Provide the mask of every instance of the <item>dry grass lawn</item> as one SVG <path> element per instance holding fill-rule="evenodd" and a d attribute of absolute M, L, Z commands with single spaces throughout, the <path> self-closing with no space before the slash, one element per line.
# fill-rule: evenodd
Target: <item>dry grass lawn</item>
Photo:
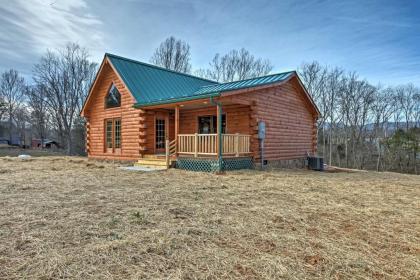
<path fill-rule="evenodd" d="M 420 279 L 420 176 L 391 173 L 357 172 L 353 173 L 325 173 L 283 170 L 265 172 L 255 171 L 232 172 L 220 176 L 176 170 L 147 173 L 119 170 L 116 164 L 91 161 L 82 158 L 40 157 L 24 161 L 14 158 L 0 158 L 0 279 L 47 279 L 60 278 L 83 279 Z"/>

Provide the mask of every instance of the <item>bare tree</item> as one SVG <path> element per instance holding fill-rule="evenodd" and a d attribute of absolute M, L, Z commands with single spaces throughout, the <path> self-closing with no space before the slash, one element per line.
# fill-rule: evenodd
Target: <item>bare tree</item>
<path fill-rule="evenodd" d="M 366 81 L 359 79 L 356 73 L 353 72 L 348 74 L 346 81 L 346 88 L 343 96 L 343 100 L 348 128 L 349 135 L 348 137 L 351 143 L 352 167 L 359 168 L 363 166 L 365 157 L 364 151 L 360 149 L 364 148 L 365 134 L 370 114 L 371 106 L 374 100 L 374 95 L 376 88 L 371 85 Z"/>
<path fill-rule="evenodd" d="M 2 94 L 0 90 L 0 121 L 4 118 L 3 117 L 7 110 L 7 106 L 5 101 L 4 100 L 3 96 L 1 94 Z"/>
<path fill-rule="evenodd" d="M 339 97 L 343 88 L 343 70 L 338 68 L 330 69 L 326 66 L 322 66 L 316 61 L 309 63 L 303 63 L 299 70 L 299 74 L 309 92 L 312 96 L 317 104 L 321 114 L 320 118 L 318 120 L 318 139 L 321 139 L 322 147 L 322 152 L 324 156 L 328 156 L 330 165 L 332 161 L 333 137 L 333 132 L 335 128 L 337 120 L 341 119 L 342 115 L 338 113 Z M 328 154 L 327 153 L 327 139 L 329 143 Z M 320 129 L 322 132 L 322 137 L 319 137 Z M 328 132 L 328 140 L 327 137 L 327 130 Z"/>
<path fill-rule="evenodd" d="M 420 89 L 418 88 L 416 88 L 416 92 L 414 96 L 414 100 L 413 100 L 415 105 L 414 106 L 414 115 L 415 127 L 418 128 L 420 127 Z"/>
<path fill-rule="evenodd" d="M 374 142 L 376 142 L 377 153 L 376 170 L 379 171 L 381 166 L 383 149 L 382 140 L 387 137 L 387 132 L 388 124 L 390 120 L 393 113 L 394 108 L 393 104 L 395 99 L 394 98 L 394 90 L 389 87 L 384 89 L 383 90 L 379 84 L 373 98 L 372 107 L 372 115 L 374 126 L 372 133 L 373 133 Z"/>
<path fill-rule="evenodd" d="M 410 122 L 412 122 L 415 120 L 416 108 L 415 98 L 417 91 L 413 84 L 407 84 L 409 85 L 398 86 L 396 89 L 396 99 L 401 109 L 405 124 L 407 132 L 410 127 Z"/>
<path fill-rule="evenodd" d="M 30 121 L 29 116 L 29 112 L 25 104 L 20 105 L 15 111 L 14 115 L 14 119 L 16 126 L 17 131 L 20 139 L 20 144 L 23 148 L 27 146 L 26 138 L 27 140 L 26 133 L 27 125 Z"/>
<path fill-rule="evenodd" d="M 228 53 L 222 56 L 219 54 L 215 55 L 210 63 L 209 69 L 200 69 L 196 71 L 196 74 L 206 78 L 221 82 L 229 82 L 262 76 L 269 74 L 273 67 L 269 60 L 264 60 L 261 58 L 256 58 L 246 49 L 243 48 L 239 50 L 232 50 Z"/>
<path fill-rule="evenodd" d="M 180 72 L 187 73 L 191 72 L 190 55 L 190 46 L 184 41 L 175 38 L 171 36 L 161 43 L 159 47 L 155 51 L 150 61 L 154 64 L 168 69 Z"/>
<path fill-rule="evenodd" d="M 11 69 L 1 74 L 0 82 L 0 90 L 3 101 L 5 103 L 6 111 L 8 118 L 9 141 L 12 142 L 13 130 L 13 121 L 17 110 L 21 105 L 23 101 L 24 97 L 24 91 L 25 83 L 24 78 L 20 76 L 16 70 Z"/>
<path fill-rule="evenodd" d="M 37 85 L 32 87 L 28 87 L 25 91 L 25 95 L 27 96 L 27 101 L 30 113 L 30 121 L 33 127 L 41 140 L 41 147 L 43 147 L 46 137 L 48 129 L 49 117 L 48 109 L 47 96 L 46 91 L 43 86 L 44 85 Z"/>
<path fill-rule="evenodd" d="M 311 63 L 304 63 L 299 70 L 299 74 L 308 90 L 313 97 L 321 112 L 321 117 L 318 121 L 318 143 L 323 156 L 327 158 L 330 164 L 337 164 L 355 168 L 383 170 L 397 170 L 401 172 L 418 172 L 418 145 L 420 137 L 420 131 L 417 127 L 420 123 L 420 89 L 412 85 L 382 88 L 381 84 L 374 87 L 365 80 L 360 79 L 355 71 L 345 74 L 343 70 L 321 66 L 316 61 Z"/>
<path fill-rule="evenodd" d="M 328 101 L 327 106 L 328 110 L 326 118 L 328 117 L 330 126 L 329 131 L 329 164 L 332 164 L 333 146 L 334 131 L 336 128 L 336 123 L 342 119 L 342 114 L 338 113 L 339 105 L 339 97 L 344 88 L 343 70 L 337 68 L 333 68 L 335 69 L 331 69 L 327 75 L 326 86 L 326 94 Z"/>
<path fill-rule="evenodd" d="M 88 84 L 91 82 L 92 72 L 95 68 L 89 60 L 87 51 L 76 44 L 69 44 L 63 49 L 56 52 L 48 51 L 41 59 L 40 63 L 35 65 L 34 72 L 34 80 L 38 86 L 42 89 L 45 94 L 45 101 L 51 113 L 53 121 L 58 131 L 61 143 L 65 143 L 66 149 L 68 154 L 73 154 L 72 131 L 74 122 L 78 115 L 80 109 L 87 94 Z"/>
<path fill-rule="evenodd" d="M 327 73 L 328 71 L 327 67 L 323 67 L 316 61 L 309 63 L 303 63 L 299 69 L 298 68 L 299 75 L 306 87 L 308 91 L 314 99 L 314 100 L 318 100 L 322 99 L 322 95 L 325 91 L 325 85 L 327 77 Z M 319 107 L 323 104 L 320 104 Z"/>

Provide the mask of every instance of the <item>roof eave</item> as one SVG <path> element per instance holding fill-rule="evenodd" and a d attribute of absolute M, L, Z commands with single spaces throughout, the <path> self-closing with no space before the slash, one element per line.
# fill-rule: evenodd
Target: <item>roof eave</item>
<path fill-rule="evenodd" d="M 219 91 L 214 93 L 206 94 L 195 96 L 191 96 L 179 98 L 170 99 L 147 103 L 137 103 L 132 106 L 135 108 L 143 108 L 155 106 L 160 105 L 164 105 L 171 104 L 188 101 L 203 99 L 211 97 L 221 96 L 220 95 Z"/>
<path fill-rule="evenodd" d="M 103 58 L 99 68 L 92 83 L 89 88 L 88 93 L 85 99 L 84 100 L 81 111 L 80 110 L 79 114 L 81 117 L 85 117 L 85 112 L 86 106 L 88 102 L 91 95 L 91 93 L 96 84 L 97 81 L 100 73 L 105 63 L 106 59 L 106 55 L 104 55 L 104 58 Z"/>
<path fill-rule="evenodd" d="M 303 82 L 300 78 L 297 72 L 295 71 L 294 70 L 294 75 L 291 77 L 289 78 L 296 77 L 297 79 L 297 80 L 304 91 L 311 104 L 315 110 L 316 114 L 316 116 L 318 119 L 321 115 L 320 111 L 313 98 L 307 89 Z"/>

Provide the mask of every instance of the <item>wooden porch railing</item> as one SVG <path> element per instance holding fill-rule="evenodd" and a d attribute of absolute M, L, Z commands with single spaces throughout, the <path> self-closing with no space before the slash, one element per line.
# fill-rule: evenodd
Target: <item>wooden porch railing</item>
<path fill-rule="evenodd" d="M 196 157 L 200 155 L 207 156 L 213 156 L 217 155 L 217 134 L 178 134 L 178 154 L 184 154 L 193 155 Z M 239 156 L 245 154 L 250 153 L 250 135 L 236 134 L 222 134 L 222 154 L 224 155 Z"/>
<path fill-rule="evenodd" d="M 167 140 L 165 142 L 165 153 L 166 167 L 169 168 L 170 164 L 170 160 L 171 156 L 175 155 L 176 153 L 176 146 L 177 142 L 175 138 L 174 140 L 171 141 Z"/>
<path fill-rule="evenodd" d="M 227 154 L 239 156 L 241 154 L 250 153 L 250 135 L 236 134 L 223 134 L 222 137 L 223 137 L 222 148 L 223 154 Z"/>

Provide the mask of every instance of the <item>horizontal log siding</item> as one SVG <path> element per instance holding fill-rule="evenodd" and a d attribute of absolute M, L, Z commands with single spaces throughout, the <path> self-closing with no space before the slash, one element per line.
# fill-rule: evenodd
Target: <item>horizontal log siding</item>
<path fill-rule="evenodd" d="M 233 133 L 250 134 L 251 130 L 250 123 L 250 110 L 249 106 L 239 105 L 227 105 L 222 107 L 224 115 L 226 113 L 226 133 L 235 134 Z M 217 115 L 217 110 L 215 106 L 211 107 L 196 109 L 180 109 L 180 125 L 179 123 L 180 134 L 191 134 L 198 133 L 198 116 Z"/>
<path fill-rule="evenodd" d="M 87 142 L 87 148 L 88 156 L 92 158 L 112 159 L 129 160 L 137 160 L 141 155 L 141 149 L 140 144 L 143 136 L 140 135 L 140 127 L 145 118 L 142 110 L 132 108 L 135 101 L 129 92 L 118 78 L 110 66 L 106 64 L 101 71 L 100 76 L 90 98 L 89 102 L 86 106 L 86 110 L 85 115 L 88 121 Z M 104 147 L 104 120 L 110 118 L 121 118 L 121 154 L 106 153 Z M 113 81 L 121 95 L 121 107 L 115 108 L 105 109 L 105 97 Z"/>
<path fill-rule="evenodd" d="M 155 137 L 155 113 L 156 112 L 147 110 L 145 115 L 147 115 L 145 124 L 147 133 L 146 139 L 146 143 L 145 148 L 146 146 L 145 154 L 150 154 L 154 153 Z"/>
<path fill-rule="evenodd" d="M 287 83 L 276 87 L 268 88 L 237 95 L 235 98 L 246 100 L 252 103 L 251 110 L 252 144 L 252 150 L 256 159 L 259 159 L 258 126 L 258 121 L 265 121 L 266 125 L 265 154 L 265 159 L 270 160 L 282 160 L 295 159 L 305 157 L 307 153 L 316 153 L 316 117 L 303 92 L 293 79 Z"/>

